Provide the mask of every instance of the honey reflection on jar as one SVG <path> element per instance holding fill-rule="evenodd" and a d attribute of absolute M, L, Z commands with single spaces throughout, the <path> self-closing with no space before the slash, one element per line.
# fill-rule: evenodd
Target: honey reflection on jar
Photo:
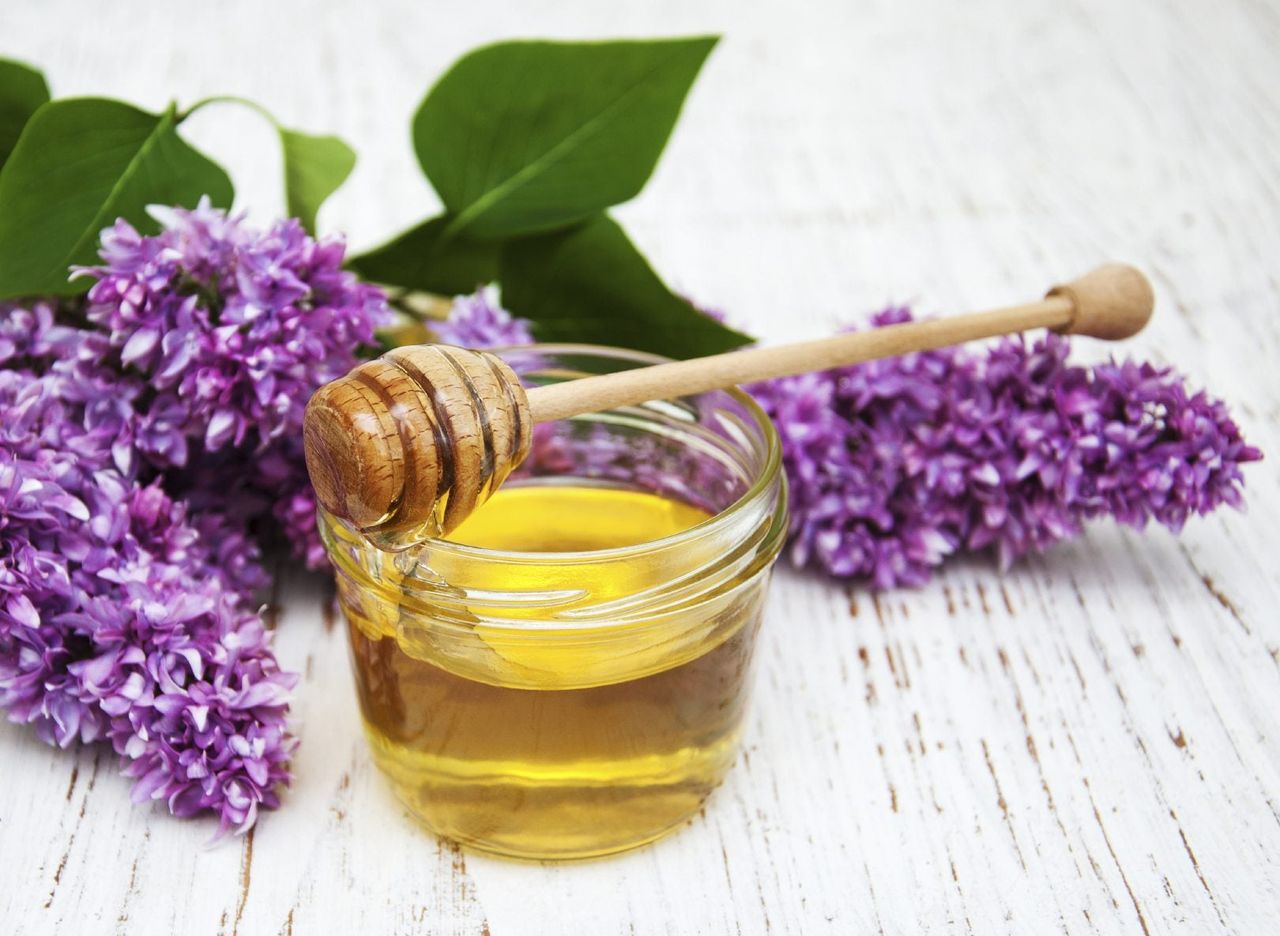
<path fill-rule="evenodd" d="M 370 607 L 373 595 L 342 588 L 362 713 L 376 759 L 409 809 L 437 833 L 476 847 L 522 857 L 588 857 L 654 840 L 696 811 L 727 770 L 736 752 L 763 592 L 763 575 L 722 590 L 717 599 L 643 622 L 623 640 L 582 641 L 579 634 L 542 631 L 535 640 L 501 642 L 479 627 L 479 640 L 421 639 L 422 628 L 397 618 L 394 634 L 377 628 L 391 609 Z M 663 565 L 643 555 L 626 562 L 577 563 L 569 575 L 557 560 L 557 550 L 617 549 L 669 536 L 708 518 L 705 512 L 653 494 L 616 489 L 553 485 L 503 489 L 450 539 L 490 550 L 519 549 L 542 557 L 505 572 L 526 588 L 560 586 L 567 577 L 599 599 L 603 590 L 627 594 L 662 583 Z"/>

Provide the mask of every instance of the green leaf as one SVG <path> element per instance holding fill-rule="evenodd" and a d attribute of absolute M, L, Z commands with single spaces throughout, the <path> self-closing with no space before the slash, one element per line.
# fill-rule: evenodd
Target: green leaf
<path fill-rule="evenodd" d="M 349 176 L 356 162 L 356 154 L 344 141 L 333 135 L 311 135 L 279 127 L 284 162 L 286 203 L 288 214 L 300 219 L 307 230 L 314 233 L 317 213 L 321 205 Z"/>
<path fill-rule="evenodd" d="M 29 122 L 0 175 L 0 298 L 32 294 L 66 294 L 80 291 L 86 283 L 68 283 L 68 266 L 94 262 L 101 230 L 122 217 L 146 233 L 158 227 L 144 209 L 150 204 L 193 206 L 206 194 L 216 206 L 229 207 L 234 192 L 225 171 L 184 142 L 176 133 L 174 108 L 158 116 L 116 101 L 81 97 L 44 104 Z"/>
<path fill-rule="evenodd" d="M 494 281 L 498 275 L 499 245 L 491 242 L 475 242 L 460 238 L 445 239 L 440 236 L 450 221 L 449 216 L 440 216 L 422 223 L 374 250 L 350 259 L 348 265 L 365 279 L 389 285 L 447 295 L 455 295 L 472 291 L 478 286 Z"/>
<path fill-rule="evenodd" d="M 479 49 L 459 60 L 428 93 L 413 121 L 413 141 L 420 163 L 454 219 L 448 233 L 465 232 L 473 238 L 500 238 L 554 229 L 585 218 L 636 195 L 650 175 L 674 125 L 686 94 L 716 40 L 715 36 L 678 39 L 592 43 L 506 42 Z"/>
<path fill-rule="evenodd" d="M 36 110 L 51 98 L 44 76 L 38 71 L 20 62 L 0 58 L 0 167 L 7 161 L 25 125 Z"/>
<path fill-rule="evenodd" d="M 565 231 L 514 240 L 505 246 L 500 273 L 503 303 L 512 313 L 533 320 L 538 339 L 597 343 L 645 350 L 681 359 L 726 351 L 750 342 L 754 339 L 724 326 L 669 291 L 614 220 L 602 215 Z"/>
<path fill-rule="evenodd" d="M 269 110 L 251 99 L 235 95 L 217 95 L 199 100 L 178 117 L 178 123 L 205 107 L 216 104 L 235 104 L 250 109 L 270 123 L 280 138 L 282 154 L 286 208 L 289 216 L 298 218 L 308 232 L 314 234 L 318 210 L 331 194 L 337 190 L 351 173 L 356 163 L 356 155 L 352 148 L 337 136 L 309 134 L 284 127 Z"/>

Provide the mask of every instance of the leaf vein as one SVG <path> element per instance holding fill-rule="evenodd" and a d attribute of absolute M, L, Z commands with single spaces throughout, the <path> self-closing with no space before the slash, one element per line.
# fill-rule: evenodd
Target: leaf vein
<path fill-rule="evenodd" d="M 597 128 L 631 100 L 677 53 L 673 51 L 660 61 L 655 63 L 619 95 L 545 152 L 491 188 L 461 211 L 447 228 L 446 237 L 455 235 L 490 207 L 555 165 L 566 151 L 571 151 L 583 139 L 596 132 Z"/>
<path fill-rule="evenodd" d="M 158 143 L 164 129 L 173 127 L 173 109 L 171 106 L 160 118 L 121 172 L 96 213 L 62 262 L 62 266 L 70 266 L 81 251 L 92 239 L 96 238 L 104 225 L 105 216 L 110 212 L 118 196 L 126 184 L 136 174 L 150 152 Z"/>

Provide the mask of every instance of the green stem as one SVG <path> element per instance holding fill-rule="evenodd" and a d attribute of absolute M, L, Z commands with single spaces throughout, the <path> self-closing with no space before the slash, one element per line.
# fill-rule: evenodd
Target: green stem
<path fill-rule="evenodd" d="M 386 301 L 389 306 L 417 320 L 418 316 L 414 309 L 404 300 L 405 293 L 402 292 L 395 295 L 388 294 Z"/>
<path fill-rule="evenodd" d="M 261 105 L 250 99 L 235 95 L 214 95 L 199 100 L 184 110 L 178 113 L 175 122 L 180 124 L 197 111 L 211 104 L 229 103 L 236 104 L 246 107 L 256 112 L 270 123 L 276 130 L 282 130 L 281 125 L 271 113 Z"/>

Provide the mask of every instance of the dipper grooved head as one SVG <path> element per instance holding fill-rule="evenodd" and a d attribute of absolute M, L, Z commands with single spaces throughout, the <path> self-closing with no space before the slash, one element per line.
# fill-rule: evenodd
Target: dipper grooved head
<path fill-rule="evenodd" d="M 431 344 L 397 349 L 320 388 L 307 405 L 304 420 L 304 450 L 308 470 L 320 505 L 334 516 L 383 541 L 449 532 L 486 499 L 528 453 L 532 426 L 525 391 L 509 366 L 492 354 Z"/>

